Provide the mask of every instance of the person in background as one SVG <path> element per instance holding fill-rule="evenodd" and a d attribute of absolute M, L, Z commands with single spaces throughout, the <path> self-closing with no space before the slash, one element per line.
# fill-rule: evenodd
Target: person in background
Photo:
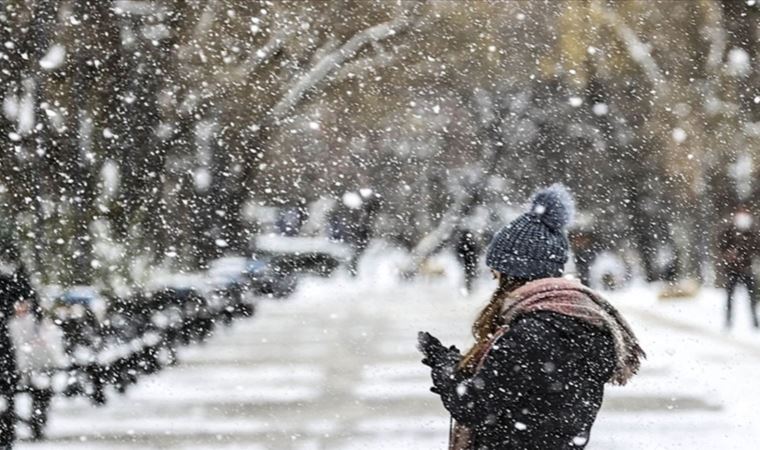
<path fill-rule="evenodd" d="M 474 231 L 466 228 L 459 228 L 455 234 L 455 250 L 457 258 L 463 269 L 465 285 L 464 288 L 467 293 L 471 293 L 474 282 L 478 276 L 478 271 L 479 255 L 480 249 Z"/>
<path fill-rule="evenodd" d="M 4 273 L 0 273 L 0 450 L 10 450 L 15 440 L 15 400 L 17 373 L 15 351 L 11 338 L 8 325 L 13 314 L 15 300 L 11 288 L 11 275 Z"/>
<path fill-rule="evenodd" d="M 308 211 L 304 201 L 295 205 L 284 206 L 279 210 L 276 225 L 281 235 L 291 237 L 299 235 L 304 224 L 308 218 Z"/>
<path fill-rule="evenodd" d="M 66 365 L 66 357 L 63 351 L 63 340 L 62 331 L 46 318 L 35 316 L 34 311 L 34 302 L 28 298 L 16 302 L 15 316 L 11 322 L 9 327 L 16 351 L 19 390 L 27 393 L 32 398 L 32 406 L 29 424 L 33 440 L 41 440 L 44 436 L 44 431 L 47 421 L 47 412 L 54 394 L 51 384 L 51 379 L 56 369 Z"/>
<path fill-rule="evenodd" d="M 351 274 L 355 276 L 358 272 L 359 260 L 366 250 L 373 235 L 376 220 L 380 211 L 382 200 L 379 194 L 368 188 L 359 189 L 359 193 L 361 200 L 360 213 L 354 225 L 354 243 L 353 241 L 354 252 L 349 265 L 349 270 Z"/>
<path fill-rule="evenodd" d="M 751 320 L 754 328 L 759 328 L 757 313 L 757 281 L 752 267 L 753 259 L 758 253 L 760 247 L 752 215 L 746 206 L 741 206 L 734 212 L 732 220 L 719 237 L 719 246 L 720 254 L 718 265 L 724 278 L 727 295 L 725 328 L 730 329 L 732 325 L 732 318 L 733 300 L 736 289 L 741 285 L 745 287 L 749 297 Z"/>
<path fill-rule="evenodd" d="M 418 337 L 420 350 L 424 356 L 423 363 L 431 368 L 433 388 L 452 417 L 450 443 L 450 450 L 559 450 L 582 449 L 587 445 L 592 427 L 602 403 L 605 383 L 625 384 L 638 370 L 645 355 L 629 325 L 614 307 L 598 294 L 574 280 L 561 278 L 568 255 L 568 242 L 565 229 L 572 217 L 573 203 L 570 193 L 560 184 L 536 193 L 530 210 L 498 232 L 487 249 L 486 262 L 494 273 L 499 285 L 473 325 L 474 345 L 463 357 L 455 347 L 446 348 L 429 333 L 421 332 Z"/>
<path fill-rule="evenodd" d="M 334 210 L 330 213 L 328 234 L 331 239 L 349 244 L 353 253 L 347 263 L 348 272 L 354 277 L 358 274 L 359 261 L 367 248 L 373 235 L 376 222 L 382 206 L 382 196 L 369 188 L 363 188 L 356 191 L 349 191 L 344 194 Z"/>
<path fill-rule="evenodd" d="M 569 238 L 574 257 L 574 262 L 577 274 L 582 284 L 586 286 L 590 286 L 590 268 L 595 259 L 598 252 L 594 234 L 592 230 L 588 228 L 581 228 L 579 227 L 569 232 Z"/>
<path fill-rule="evenodd" d="M 17 389 L 18 377 L 16 354 L 9 328 L 10 322 L 14 315 L 16 302 L 25 299 L 31 299 L 35 297 L 29 278 L 22 265 L 16 262 L 17 258 L 8 258 L 7 250 L 0 257 L 0 450 L 11 450 L 15 441 L 15 425 L 16 421 L 15 404 L 15 397 Z"/>
<path fill-rule="evenodd" d="M 462 268 L 465 282 L 463 293 L 468 294 L 473 290 L 474 284 L 480 274 L 480 253 L 483 247 L 484 235 L 488 226 L 490 211 L 482 205 L 477 204 L 478 198 L 474 195 L 472 203 L 467 206 L 463 212 L 463 217 L 458 225 L 452 234 L 452 245 L 458 261 Z"/>

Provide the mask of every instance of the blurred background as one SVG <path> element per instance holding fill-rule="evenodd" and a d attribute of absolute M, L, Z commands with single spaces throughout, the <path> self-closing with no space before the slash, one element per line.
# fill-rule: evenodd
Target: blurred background
<path fill-rule="evenodd" d="M 142 267 L 198 268 L 227 251 L 247 251 L 259 229 L 259 211 L 270 207 L 304 211 L 321 200 L 339 200 L 346 192 L 370 189 L 384 200 L 370 231 L 410 249 L 443 223 L 458 223 L 480 205 L 496 216 L 523 200 L 536 186 L 562 180 L 577 194 L 584 225 L 593 230 L 604 248 L 631 247 L 648 279 L 658 279 L 657 254 L 677 255 L 676 274 L 711 279 L 717 227 L 739 204 L 754 205 L 758 192 L 754 180 L 759 141 L 758 8 L 754 1 L 341 1 L 103 1 L 7 0 L 2 3 L 0 69 L 3 109 L 0 119 L 2 226 L 7 239 L 14 239 L 45 282 L 131 284 Z"/>

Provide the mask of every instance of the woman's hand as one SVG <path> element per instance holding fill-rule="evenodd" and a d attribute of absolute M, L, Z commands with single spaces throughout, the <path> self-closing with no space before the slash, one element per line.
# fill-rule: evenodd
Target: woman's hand
<path fill-rule="evenodd" d="M 439 340 L 427 332 L 419 332 L 418 337 L 418 349 L 423 353 L 424 357 L 422 363 L 426 365 L 432 369 L 431 374 L 434 386 L 431 391 L 435 393 L 440 394 L 441 389 L 451 383 L 454 378 L 456 367 L 461 359 L 461 355 L 458 349 L 454 345 L 447 348 L 441 344 Z"/>
<path fill-rule="evenodd" d="M 430 367 L 434 367 L 442 352 L 445 348 L 438 339 L 427 332 L 420 331 L 418 334 L 418 343 L 417 347 L 424 356 L 422 363 Z"/>
<path fill-rule="evenodd" d="M 418 334 L 418 349 L 425 357 L 422 361 L 424 364 L 430 367 L 435 367 L 441 365 L 441 363 L 454 359 L 458 362 L 461 357 L 460 353 L 456 346 L 451 346 L 447 348 L 435 337 L 429 333 L 420 331 Z"/>

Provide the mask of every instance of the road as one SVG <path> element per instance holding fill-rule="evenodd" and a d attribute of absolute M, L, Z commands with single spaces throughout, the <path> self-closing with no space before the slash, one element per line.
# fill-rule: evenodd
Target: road
<path fill-rule="evenodd" d="M 294 450 L 341 449 L 445 449 L 448 420 L 437 398 L 429 392 L 429 377 L 415 350 L 416 332 L 422 328 L 463 349 L 468 341 L 468 327 L 479 306 L 487 300 L 489 287 L 485 284 L 475 294 L 464 298 L 450 282 L 424 281 L 404 285 L 343 281 L 310 281 L 290 301 L 263 300 L 256 316 L 218 333 L 209 343 L 181 351 L 181 364 L 143 381 L 124 396 L 113 395 L 107 406 L 95 409 L 83 400 L 58 400 L 53 409 L 48 443 L 21 443 L 19 450 L 75 449 L 81 450 L 146 449 Z M 731 338 L 684 325 L 628 303 L 622 308 L 637 330 L 649 355 L 640 375 L 627 387 L 610 387 L 588 449 L 672 449 L 695 448 L 754 449 L 760 438 L 760 421 L 754 409 L 760 389 L 754 375 L 760 373 L 760 347 L 732 342 Z"/>

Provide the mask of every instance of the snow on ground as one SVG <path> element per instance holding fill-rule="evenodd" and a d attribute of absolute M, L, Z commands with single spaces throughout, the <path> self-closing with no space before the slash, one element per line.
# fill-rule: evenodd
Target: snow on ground
<path fill-rule="evenodd" d="M 474 295 L 461 296 L 457 277 L 421 279 L 411 283 L 396 283 L 393 272 L 395 254 L 385 253 L 383 261 L 367 259 L 362 269 L 374 276 L 355 280 L 342 276 L 328 280 L 308 280 L 290 300 L 263 302 L 256 316 L 221 332 L 208 343 L 181 351 L 181 364 L 154 377 L 146 378 L 125 396 L 112 395 L 107 407 L 95 408 L 81 400 L 57 400 L 52 413 L 48 443 L 18 445 L 21 450 L 210 449 L 299 449 L 445 449 L 449 421 L 436 396 L 428 392 L 429 376 L 415 349 L 416 331 L 427 330 L 462 349 L 469 343 L 468 328 L 474 315 L 487 298 L 493 282 L 484 278 Z M 723 294 L 718 290 L 704 290 L 695 300 L 657 301 L 655 287 L 640 285 L 608 296 L 623 309 L 642 339 L 649 356 L 640 374 L 628 387 L 610 387 L 589 446 L 589 450 L 714 448 L 755 450 L 760 439 L 760 422 L 754 406 L 760 396 L 760 336 L 750 331 L 745 298 L 737 298 L 736 332 L 723 332 Z M 440 261 L 446 272 L 453 268 L 450 258 Z"/>
<path fill-rule="evenodd" d="M 657 300 L 654 287 L 636 286 L 623 292 L 609 295 L 623 310 L 639 334 L 649 355 L 641 374 L 628 386 L 608 389 L 604 407 L 594 431 L 594 449 L 642 449 L 646 448 L 669 449 L 692 448 L 754 449 L 760 437 L 760 420 L 754 412 L 756 399 L 760 397 L 760 386 L 755 379 L 760 370 L 760 334 L 751 329 L 748 308 L 735 308 L 740 311 L 734 321 L 736 329 L 729 333 L 724 330 L 724 292 L 714 289 L 705 289 L 694 299 L 672 300 Z M 739 307 L 746 305 L 748 299 L 741 297 L 736 299 Z"/>

